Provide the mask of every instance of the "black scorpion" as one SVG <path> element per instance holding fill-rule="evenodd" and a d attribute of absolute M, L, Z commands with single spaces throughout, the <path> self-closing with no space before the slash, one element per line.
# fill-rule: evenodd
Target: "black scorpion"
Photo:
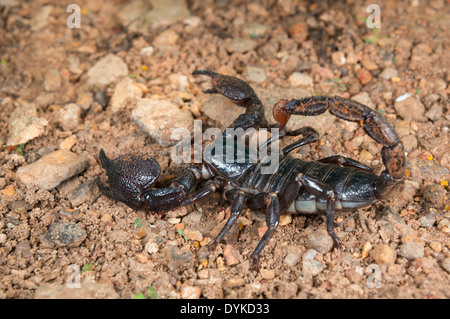
<path fill-rule="evenodd" d="M 396 185 L 403 181 L 405 160 L 403 146 L 394 130 L 379 113 L 366 106 L 354 101 L 336 96 L 314 96 L 296 100 L 281 100 L 273 106 L 273 115 L 278 124 L 280 139 L 286 136 L 302 136 L 299 140 L 283 148 L 279 153 L 279 168 L 275 174 L 261 174 L 262 162 L 252 163 L 248 161 L 227 163 L 219 157 L 213 157 L 199 165 L 193 165 L 188 168 L 167 187 L 158 189 L 151 188 L 161 173 L 159 164 L 147 155 L 138 153 L 124 155 L 112 160 L 107 157 L 102 148 L 99 155 L 102 166 L 106 171 L 109 182 L 109 188 L 98 181 L 99 190 L 109 198 L 121 201 L 133 209 L 144 209 L 156 212 L 163 212 L 181 205 L 187 205 L 210 196 L 218 189 L 222 190 L 224 198 L 231 201 L 231 215 L 223 228 L 214 240 L 212 248 L 219 242 L 236 221 L 244 207 L 254 210 L 265 208 L 267 229 L 252 254 L 252 260 L 256 268 L 261 251 L 272 237 L 279 223 L 280 215 L 284 212 L 299 214 L 326 214 L 328 232 L 337 248 L 343 245 L 334 232 L 334 217 L 336 211 L 349 211 L 370 205 L 386 197 Z M 287 156 L 290 152 L 302 146 L 318 140 L 318 133 L 310 127 L 305 127 L 292 131 L 286 131 L 285 127 L 291 115 L 315 116 L 327 111 L 344 120 L 360 122 L 365 132 L 377 142 L 382 144 L 382 160 L 386 169 L 378 176 L 374 174 L 371 168 L 353 159 L 340 156 L 333 156 L 315 161 L 305 161 Z M 194 71 L 194 75 L 202 74 L 211 77 L 212 88 L 203 93 L 220 93 L 237 104 L 246 108 L 246 112 L 241 114 L 228 128 L 274 128 L 264 120 L 262 103 L 250 86 L 240 79 L 207 71 Z M 207 185 L 194 193 L 194 188 L 201 179 L 208 179 Z M 214 154 L 214 148 L 224 146 L 212 141 L 208 146 Z M 266 146 L 274 142 L 270 138 Z"/>

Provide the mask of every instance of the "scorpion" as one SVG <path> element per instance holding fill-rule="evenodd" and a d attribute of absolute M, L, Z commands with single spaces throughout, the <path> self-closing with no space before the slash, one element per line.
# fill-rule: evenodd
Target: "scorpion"
<path fill-rule="evenodd" d="M 196 70 L 192 75 L 205 75 L 211 78 L 212 88 L 202 91 L 209 94 L 219 93 L 246 109 L 228 128 L 279 128 L 279 140 L 286 136 L 302 136 L 298 140 L 279 150 L 279 169 L 271 174 L 262 174 L 262 160 L 253 164 L 249 161 L 226 163 L 223 157 L 211 157 L 207 161 L 187 167 L 169 186 L 161 188 L 151 188 L 161 173 L 159 163 L 148 155 L 140 153 L 131 153 L 112 159 L 107 157 L 104 150 L 100 149 L 99 158 L 108 178 L 109 187 L 96 180 L 101 193 L 110 198 L 124 203 L 135 210 L 145 209 L 159 214 L 177 207 L 192 204 L 221 190 L 224 198 L 231 203 L 230 215 L 225 225 L 214 239 L 210 249 L 214 249 L 235 223 L 244 207 L 254 210 L 264 209 L 267 229 L 251 255 L 254 269 L 258 269 L 258 260 L 262 250 L 272 237 L 278 225 L 282 213 L 326 216 L 326 228 L 333 241 L 333 246 L 340 248 L 343 244 L 334 231 L 334 219 L 337 211 L 353 211 L 373 204 L 385 198 L 405 177 L 405 158 L 403 146 L 396 132 L 381 114 L 358 102 L 337 96 L 315 96 L 292 100 L 282 99 L 273 106 L 273 116 L 277 123 L 269 125 L 263 115 L 263 105 L 253 89 L 246 82 L 235 77 L 204 70 Z M 373 169 L 353 159 L 337 155 L 313 161 L 306 161 L 288 156 L 290 152 L 302 146 L 318 141 L 319 134 L 311 127 L 305 127 L 292 131 L 286 131 L 286 125 L 292 115 L 315 116 L 328 111 L 339 118 L 360 123 L 367 134 L 382 146 L 381 155 L 385 169 L 379 176 L 374 174 Z M 214 149 L 223 146 L 227 151 L 236 152 L 235 148 L 224 146 L 225 137 L 222 142 L 212 141 L 206 148 Z M 200 180 L 207 180 L 203 188 L 193 191 Z M 274 142 L 273 138 L 268 138 L 265 147 Z"/>

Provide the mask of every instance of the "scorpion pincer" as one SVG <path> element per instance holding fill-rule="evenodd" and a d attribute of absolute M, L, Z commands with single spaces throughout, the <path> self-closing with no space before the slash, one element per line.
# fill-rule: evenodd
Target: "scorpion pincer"
<path fill-rule="evenodd" d="M 277 122 L 275 126 L 279 128 L 279 139 L 288 136 L 301 136 L 297 141 L 281 149 L 277 155 L 279 159 L 278 170 L 271 174 L 262 174 L 262 162 L 238 161 L 227 163 L 224 157 L 212 156 L 201 164 L 193 165 L 185 169 L 183 174 L 165 188 L 151 188 L 161 173 L 159 164 L 147 155 L 139 153 L 126 154 L 111 161 L 101 149 L 99 157 L 108 177 L 109 187 L 98 181 L 99 190 L 109 198 L 120 201 L 137 210 L 143 209 L 160 213 L 182 205 L 187 205 L 208 197 L 218 190 L 222 191 L 224 198 L 231 201 L 231 214 L 226 224 L 214 240 L 212 247 L 219 243 L 229 229 L 233 226 L 244 207 L 254 210 L 265 209 L 267 229 L 252 254 L 253 266 L 257 268 L 259 255 L 273 235 L 277 227 L 282 213 L 315 215 L 325 213 L 327 220 L 327 230 L 337 248 L 343 244 L 334 231 L 334 218 L 336 211 L 352 211 L 375 203 L 384 198 L 404 179 L 405 169 L 405 159 L 403 146 L 392 126 L 379 113 L 360 103 L 336 96 L 314 96 L 295 100 L 281 100 L 273 106 L 273 116 Z M 289 153 L 301 146 L 318 141 L 318 133 L 310 127 L 305 127 L 289 132 L 284 128 L 292 115 L 315 116 L 327 111 L 342 119 L 361 123 L 365 132 L 372 138 L 383 146 L 381 153 L 385 169 L 380 176 L 374 174 L 371 168 L 353 159 L 341 156 L 333 156 L 314 161 L 306 161 L 290 157 Z M 211 78 L 212 88 L 203 93 L 219 93 L 247 109 L 228 128 L 274 128 L 264 119 L 262 103 L 251 87 L 245 82 L 235 77 L 218 74 L 210 71 L 194 71 L 193 75 L 205 75 Z M 215 141 L 206 146 L 214 153 L 214 148 L 223 147 L 228 152 L 236 152 L 236 148 L 225 147 L 226 137 L 221 142 Z M 193 190 L 200 180 L 207 180 L 205 186 L 196 191 Z M 267 145 L 273 142 L 270 138 Z"/>

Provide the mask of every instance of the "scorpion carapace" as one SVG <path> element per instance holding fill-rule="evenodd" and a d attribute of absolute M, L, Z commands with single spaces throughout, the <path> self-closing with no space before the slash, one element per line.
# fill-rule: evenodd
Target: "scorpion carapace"
<path fill-rule="evenodd" d="M 327 229 L 336 246 L 341 247 L 342 243 L 334 231 L 334 216 L 336 211 L 353 210 L 370 205 L 385 197 L 398 184 L 403 181 L 405 161 L 403 147 L 395 131 L 381 115 L 368 107 L 354 101 L 339 97 L 317 96 L 294 100 L 281 100 L 273 106 L 273 115 L 278 124 L 269 126 L 263 115 L 262 103 L 250 86 L 240 79 L 207 71 L 195 71 L 193 75 L 206 75 L 212 78 L 212 88 L 203 92 L 208 93 L 220 93 L 246 109 L 228 128 L 256 128 L 269 129 L 275 127 L 279 129 L 279 139 L 288 136 L 302 136 L 297 141 L 278 151 L 278 169 L 270 174 L 263 173 L 262 161 L 238 163 L 217 159 L 190 166 L 167 187 L 157 189 L 151 187 L 160 174 L 160 168 L 156 161 L 141 153 L 133 153 L 110 160 L 102 150 L 100 154 L 101 163 L 109 178 L 109 188 L 98 181 L 99 188 L 103 194 L 113 199 L 121 201 L 134 209 L 144 209 L 155 212 L 167 211 L 181 205 L 187 205 L 210 196 L 217 190 L 221 190 L 225 199 L 231 201 L 231 214 L 226 224 L 214 240 L 213 247 L 219 242 L 236 221 L 244 207 L 251 209 L 265 209 L 267 229 L 252 254 L 253 263 L 256 269 L 260 253 L 273 235 L 282 213 L 287 212 L 294 214 L 325 214 L 327 218 Z M 361 122 L 366 133 L 383 146 L 382 151 L 382 159 L 386 168 L 380 176 L 375 175 L 371 168 L 355 160 L 341 156 L 333 156 L 315 161 L 307 161 L 291 158 L 288 154 L 302 146 L 318 140 L 318 133 L 310 127 L 303 127 L 294 131 L 288 131 L 284 128 L 292 115 L 316 116 L 327 110 L 341 119 Z M 223 141 L 233 137 L 228 137 L 220 141 L 215 139 L 206 147 L 213 150 L 224 146 Z M 207 180 L 204 187 L 194 192 L 195 187 L 201 179 Z M 272 137 L 266 143 L 267 147 L 275 141 Z M 235 148 L 224 148 L 228 151 L 235 152 Z"/>

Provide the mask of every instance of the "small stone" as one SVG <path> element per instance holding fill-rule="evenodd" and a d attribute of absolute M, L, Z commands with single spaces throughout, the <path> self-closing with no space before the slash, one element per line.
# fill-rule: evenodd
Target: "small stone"
<path fill-rule="evenodd" d="M 436 218 L 434 214 L 429 213 L 429 214 L 426 215 L 420 218 L 419 217 L 419 221 L 422 227 L 429 228 L 433 227 L 436 221 Z"/>
<path fill-rule="evenodd" d="M 385 264 L 394 264 L 397 257 L 397 253 L 394 249 L 389 246 L 385 244 L 381 244 L 379 245 L 378 245 L 371 251 L 370 256 L 375 260 L 378 265 Z"/>
<path fill-rule="evenodd" d="M 200 287 L 190 286 L 184 286 L 181 290 L 181 291 L 180 295 L 182 299 L 199 299 L 201 295 L 201 289 Z"/>
<path fill-rule="evenodd" d="M 37 111 L 34 105 L 30 103 L 27 103 L 22 106 L 14 110 L 11 114 L 8 121 L 11 127 L 10 132 L 10 136 L 6 144 L 8 146 L 14 146 L 24 144 L 31 140 L 44 134 L 45 128 L 48 124 L 47 120 L 43 118 L 38 117 Z"/>
<path fill-rule="evenodd" d="M 70 150 L 75 144 L 77 140 L 77 136 L 75 135 L 71 135 L 60 142 L 59 148 L 61 149 L 65 149 Z"/>
<path fill-rule="evenodd" d="M 16 200 L 18 201 L 13 201 L 9 206 L 10 210 L 17 214 L 23 214 L 25 213 L 33 207 L 27 201 L 23 200 Z"/>
<path fill-rule="evenodd" d="M 442 250 L 442 244 L 438 242 L 431 242 L 429 245 L 432 250 L 436 252 L 441 252 Z"/>
<path fill-rule="evenodd" d="M 263 226 L 258 228 L 258 232 L 259 238 L 262 238 L 265 233 L 268 229 L 268 227 L 267 226 Z"/>
<path fill-rule="evenodd" d="M 447 194 L 447 191 L 440 186 L 442 185 L 436 184 L 428 184 L 423 187 L 422 193 L 423 199 L 431 203 L 445 203 Z"/>
<path fill-rule="evenodd" d="M 373 71 L 378 69 L 378 65 L 372 60 L 367 58 L 366 59 L 362 59 L 361 63 L 364 68 L 370 71 Z"/>
<path fill-rule="evenodd" d="M 307 237 L 307 242 L 308 246 L 321 253 L 324 254 L 330 251 L 333 247 L 333 241 L 331 237 L 326 230 L 320 230 L 311 234 Z"/>
<path fill-rule="evenodd" d="M 16 175 L 18 180 L 28 186 L 36 186 L 41 189 L 48 190 L 52 190 L 62 182 L 83 171 L 87 167 L 89 160 L 84 156 L 73 153 L 66 149 L 62 149 L 51 153 L 35 162 L 26 166 L 22 166 L 17 170 Z"/>
<path fill-rule="evenodd" d="M 340 66 L 345 65 L 347 59 L 346 58 L 344 52 L 340 51 L 336 51 L 338 52 L 333 52 L 331 58 L 332 56 L 332 61 L 334 65 Z"/>
<path fill-rule="evenodd" d="M 244 23 L 241 27 L 243 33 L 252 38 L 259 38 L 264 36 L 270 29 L 270 27 L 263 24 L 256 23 L 252 22 L 248 23 Z"/>
<path fill-rule="evenodd" d="M 404 119 L 408 119 L 421 122 L 427 120 L 424 115 L 425 111 L 425 107 L 420 101 L 420 100 L 414 97 L 410 97 L 406 99 L 395 103 L 394 107 L 397 113 Z"/>
<path fill-rule="evenodd" d="M 174 271 L 183 271 L 181 270 L 192 268 L 194 263 L 194 256 L 192 252 L 177 248 L 177 247 L 170 246 L 165 249 L 167 256 L 168 261 L 168 265 L 169 270 Z"/>
<path fill-rule="evenodd" d="M 156 36 L 153 41 L 153 45 L 155 46 L 174 45 L 178 41 L 179 37 L 178 33 L 171 29 L 169 29 L 165 31 Z"/>
<path fill-rule="evenodd" d="M 113 217 L 110 215 L 106 213 L 100 218 L 100 221 L 105 224 L 109 224 L 113 222 Z"/>
<path fill-rule="evenodd" d="M 4 196 L 8 197 L 9 198 L 13 197 L 15 195 L 16 191 L 13 185 L 14 184 L 12 184 L 7 187 L 1 190 L 1 194 Z"/>
<path fill-rule="evenodd" d="M 425 113 L 425 116 L 429 119 L 433 121 L 439 120 L 442 116 L 443 112 L 443 108 L 442 107 L 439 103 L 434 103 L 436 104 L 433 104 L 429 111 Z"/>
<path fill-rule="evenodd" d="M 446 258 L 440 263 L 440 264 L 442 268 L 450 274 L 450 257 Z"/>
<path fill-rule="evenodd" d="M 301 255 L 297 253 L 288 253 L 285 258 L 284 261 L 284 263 L 291 267 L 297 265 L 298 262 L 300 261 Z"/>
<path fill-rule="evenodd" d="M 284 226 L 291 223 L 292 221 L 292 215 L 290 214 L 284 214 L 280 216 L 279 225 L 280 226 Z"/>
<path fill-rule="evenodd" d="M 157 244 L 154 242 L 150 241 L 149 240 L 145 246 L 145 250 L 150 254 L 153 254 L 157 252 L 158 252 L 159 248 Z"/>
<path fill-rule="evenodd" d="M 142 97 L 144 93 L 141 87 L 134 82 L 132 78 L 126 77 L 119 82 L 116 86 L 113 94 L 110 101 L 111 103 L 111 112 L 116 113 L 125 109 L 131 109 L 136 106 L 137 101 Z"/>
<path fill-rule="evenodd" d="M 300 43 L 304 41 L 305 41 L 308 36 L 308 29 L 306 24 L 301 22 L 300 22 L 290 26 L 288 30 L 289 34 L 296 42 Z"/>
<path fill-rule="evenodd" d="M 55 69 L 51 69 L 45 74 L 44 79 L 44 90 L 48 92 L 56 91 L 60 90 L 62 85 L 62 81 L 60 73 Z"/>
<path fill-rule="evenodd" d="M 312 86 L 313 84 L 313 80 L 309 75 L 302 73 L 298 72 L 294 72 L 288 79 L 289 82 L 291 86 L 295 87 L 304 86 Z"/>
<path fill-rule="evenodd" d="M 364 161 L 370 161 L 372 158 L 372 154 L 366 150 L 362 150 L 360 153 L 360 159 Z"/>
<path fill-rule="evenodd" d="M 303 270 L 306 275 L 314 276 L 318 274 L 323 271 L 326 267 L 326 265 L 321 263 L 314 259 L 317 254 L 317 251 L 313 249 L 308 249 L 303 256 Z"/>
<path fill-rule="evenodd" d="M 147 263 L 148 261 L 148 257 L 143 254 L 139 253 L 135 255 L 137 256 L 136 257 L 139 263 Z"/>
<path fill-rule="evenodd" d="M 231 42 L 226 45 L 226 49 L 229 53 L 233 53 L 237 52 L 242 53 L 253 50 L 257 45 L 257 42 L 253 40 L 244 38 L 235 38 L 231 40 Z"/>
<path fill-rule="evenodd" d="M 1 245 L 5 244 L 7 240 L 7 236 L 5 234 L 1 233 L 0 236 L 0 243 Z"/>
<path fill-rule="evenodd" d="M 238 250 L 236 249 L 231 245 L 227 244 L 225 247 L 223 255 L 224 255 L 225 261 L 228 267 L 229 266 L 235 265 L 239 263 L 239 258 L 240 256 Z"/>
<path fill-rule="evenodd" d="M 372 80 L 372 76 L 370 72 L 366 69 L 365 68 L 361 68 L 357 73 L 357 77 L 360 82 L 364 85 L 365 85 L 371 82 Z"/>
<path fill-rule="evenodd" d="M 77 100 L 75 104 L 79 106 L 83 113 L 85 113 L 89 110 L 91 106 L 94 101 L 93 96 L 91 93 L 87 92 L 83 92 L 78 95 Z"/>
<path fill-rule="evenodd" d="M 139 128 L 141 130 L 157 141 L 161 146 L 166 147 L 172 146 L 178 143 L 179 139 L 189 135 L 193 128 L 193 119 L 192 115 L 189 111 L 180 109 L 174 104 L 169 101 L 163 100 L 142 99 L 137 103 L 137 107 L 133 111 L 131 117 L 131 121 L 136 124 Z M 185 135 L 175 134 L 172 139 L 172 133 L 177 129 L 184 130 Z"/>
<path fill-rule="evenodd" d="M 170 82 L 173 89 L 176 90 L 183 92 L 187 92 L 189 89 L 189 80 L 187 76 L 182 74 L 171 74 L 169 77 Z"/>
<path fill-rule="evenodd" d="M 99 88 L 98 87 L 96 91 L 94 94 L 94 101 L 101 105 L 102 107 L 106 107 L 107 106 L 109 102 L 109 98 L 107 94 L 102 90 Z"/>
<path fill-rule="evenodd" d="M 54 247 L 52 246 L 61 247 L 77 247 L 83 242 L 86 237 L 85 231 L 77 224 L 61 222 L 57 222 L 59 223 L 52 224 L 44 235 L 42 239 L 42 243 L 47 247 Z"/>
<path fill-rule="evenodd" d="M 115 55 L 110 53 L 101 59 L 93 66 L 88 70 L 87 75 L 88 77 L 87 82 L 90 87 L 95 85 L 100 86 L 106 86 L 113 82 L 117 81 L 128 74 L 128 68 L 121 58 Z"/>
<path fill-rule="evenodd" d="M 407 241 L 400 247 L 400 251 L 405 258 L 413 259 L 420 258 L 424 257 L 424 244 L 416 241 Z"/>
<path fill-rule="evenodd" d="M 203 240 L 203 236 L 201 232 L 197 230 L 191 230 L 187 229 L 183 231 L 186 237 L 186 239 L 190 240 L 194 240 L 199 241 L 199 242 Z"/>
<path fill-rule="evenodd" d="M 363 246 L 361 256 L 362 259 L 365 259 L 369 254 L 369 253 L 373 247 L 371 243 L 368 241 L 366 241 Z"/>
<path fill-rule="evenodd" d="M 73 103 L 69 103 L 71 104 L 68 104 L 58 112 L 58 117 L 59 123 L 64 130 L 67 131 L 71 131 L 76 129 L 80 126 L 79 125 L 81 110 L 79 106 Z"/>
<path fill-rule="evenodd" d="M 224 285 L 225 288 L 235 288 L 243 286 L 245 283 L 244 279 L 240 278 L 232 278 L 228 280 L 227 280 Z"/>
<path fill-rule="evenodd" d="M 95 183 L 95 179 L 89 179 L 89 180 L 79 186 L 69 193 L 67 197 L 71 203 L 73 207 L 81 205 L 83 203 L 88 202 L 94 199 L 96 193 L 97 187 Z"/>
<path fill-rule="evenodd" d="M 32 31 L 36 31 L 40 30 L 45 26 L 47 25 L 50 14 L 53 9 L 53 5 L 45 5 L 40 8 L 33 16 L 31 20 L 30 26 Z"/>
<path fill-rule="evenodd" d="M 417 148 L 418 144 L 417 138 L 413 135 L 408 134 L 408 135 L 401 137 L 401 140 L 403 144 L 405 152 L 410 152 L 416 148 Z"/>
<path fill-rule="evenodd" d="M 387 80 L 391 80 L 392 77 L 398 77 L 398 71 L 395 69 L 391 68 L 387 68 L 381 72 L 379 76 L 380 77 Z"/>
<path fill-rule="evenodd" d="M 439 182 L 447 178 L 448 179 L 450 172 L 446 167 L 439 166 L 432 161 L 418 158 L 415 158 L 410 161 L 410 167 L 411 177 L 424 179 L 430 181 L 435 182 Z"/>
<path fill-rule="evenodd" d="M 250 66 L 246 66 L 244 73 L 245 78 L 250 82 L 261 83 L 266 79 L 266 76 L 263 69 L 258 67 Z"/>
<path fill-rule="evenodd" d="M 263 278 L 267 280 L 271 280 L 275 278 L 275 272 L 273 270 L 261 268 L 260 271 L 259 271 Z"/>
<path fill-rule="evenodd" d="M 351 99 L 362 104 L 367 106 L 373 109 L 375 108 L 375 105 L 371 99 L 369 93 L 365 91 L 364 91 L 352 96 Z"/>
<path fill-rule="evenodd" d="M 154 47 L 152 46 L 147 46 L 149 47 L 145 47 L 140 50 L 140 55 L 144 56 L 149 57 L 154 53 Z"/>
<path fill-rule="evenodd" d="M 330 69 L 323 67 L 316 63 L 311 66 L 311 70 L 313 74 L 317 74 L 323 79 L 332 79 L 334 75 L 332 71 Z"/>

